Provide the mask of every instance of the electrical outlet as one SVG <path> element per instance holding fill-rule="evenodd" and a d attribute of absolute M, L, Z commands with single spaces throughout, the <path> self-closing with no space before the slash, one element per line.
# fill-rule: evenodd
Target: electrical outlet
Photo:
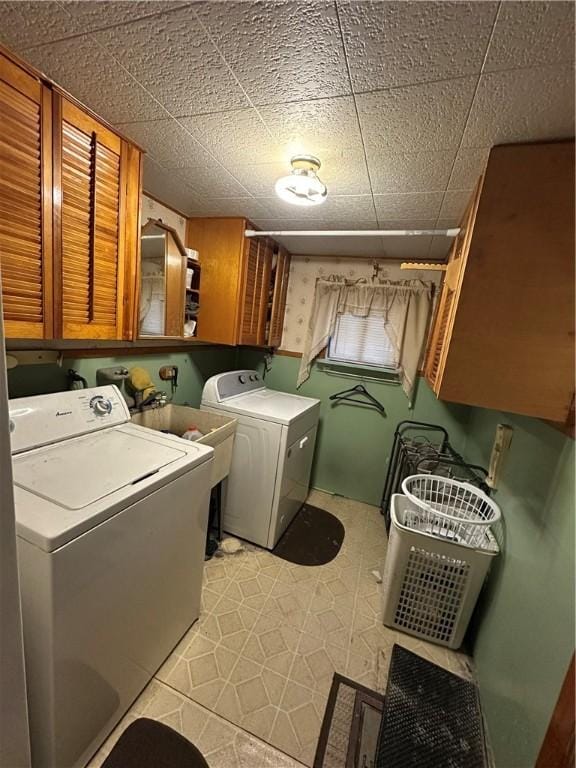
<path fill-rule="evenodd" d="M 499 424 L 497 427 L 490 460 L 488 477 L 485 479 L 488 486 L 494 489 L 498 487 L 503 468 L 504 462 L 511 444 L 513 432 L 513 428 L 505 424 Z"/>
<path fill-rule="evenodd" d="M 176 381 L 178 376 L 178 366 L 162 366 L 159 370 L 159 375 L 162 380 L 167 381 Z"/>

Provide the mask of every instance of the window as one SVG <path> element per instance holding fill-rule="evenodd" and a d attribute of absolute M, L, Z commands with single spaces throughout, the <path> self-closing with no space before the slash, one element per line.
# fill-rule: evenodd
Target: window
<path fill-rule="evenodd" d="M 327 358 L 331 361 L 341 363 L 353 364 L 363 367 L 376 367 L 396 371 L 398 367 L 398 355 L 388 335 L 382 316 L 359 317 L 351 314 L 342 314 L 337 316 L 334 333 L 330 340 Z"/>

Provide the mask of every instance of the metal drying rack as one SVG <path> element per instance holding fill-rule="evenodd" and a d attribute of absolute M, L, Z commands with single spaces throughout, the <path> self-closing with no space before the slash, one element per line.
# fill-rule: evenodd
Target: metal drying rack
<path fill-rule="evenodd" d="M 434 474 L 469 483 L 478 487 L 490 496 L 490 488 L 486 483 L 487 471 L 484 467 L 468 463 L 463 458 L 450 444 L 448 432 L 443 426 L 423 422 L 403 421 L 396 426 L 381 503 L 381 511 L 385 518 L 386 530 L 390 529 L 390 502 L 393 494 L 401 492 L 402 481 L 411 474 Z"/>

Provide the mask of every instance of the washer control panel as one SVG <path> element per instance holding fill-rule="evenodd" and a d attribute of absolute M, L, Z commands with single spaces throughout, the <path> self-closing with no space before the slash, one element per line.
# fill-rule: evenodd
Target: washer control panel
<path fill-rule="evenodd" d="M 113 405 L 112 401 L 108 398 L 102 395 L 97 395 L 92 397 L 90 401 L 90 407 L 94 413 L 98 416 L 105 416 L 111 414 L 113 409 Z"/>
<path fill-rule="evenodd" d="M 112 384 L 99 387 L 9 400 L 9 411 L 12 453 L 16 453 L 74 437 L 104 428 L 119 425 L 130 421 L 130 414 L 125 401 L 117 387 Z"/>

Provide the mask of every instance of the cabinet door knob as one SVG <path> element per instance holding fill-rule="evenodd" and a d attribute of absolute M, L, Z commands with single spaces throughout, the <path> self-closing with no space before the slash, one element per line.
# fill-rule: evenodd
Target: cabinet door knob
<path fill-rule="evenodd" d="M 310 437 L 306 436 L 300 441 L 299 445 L 300 449 L 301 449 L 305 446 L 309 439 L 309 438 Z"/>

